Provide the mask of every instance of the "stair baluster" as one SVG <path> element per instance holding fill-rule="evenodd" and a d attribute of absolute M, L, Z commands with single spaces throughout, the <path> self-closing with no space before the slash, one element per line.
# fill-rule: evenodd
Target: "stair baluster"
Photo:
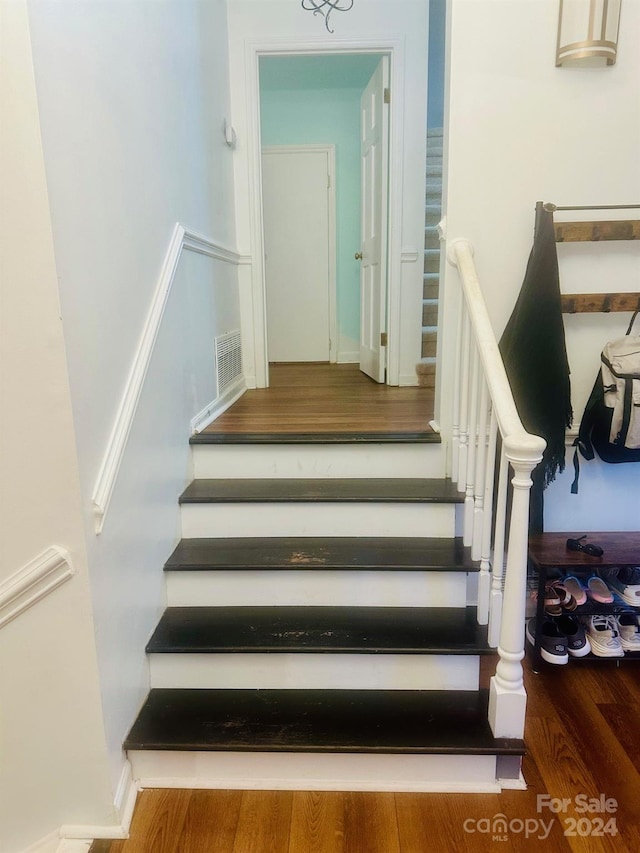
<path fill-rule="evenodd" d="M 490 621 L 492 588 L 491 561 L 491 542 L 493 511 L 493 493 L 495 477 L 495 467 L 497 436 L 497 423 L 495 412 L 492 406 L 489 419 L 489 433 L 487 451 L 485 458 L 485 473 L 482 527 L 481 562 L 478 583 L 478 599 L 477 616 L 479 624 L 486 625 Z M 493 647 L 497 646 L 498 636 L 496 633 L 495 641 L 491 642 L 491 631 L 489 628 L 489 644 Z M 500 582 L 499 594 L 501 599 L 502 590 Z"/>
<path fill-rule="evenodd" d="M 483 375 L 479 377 L 480 391 L 480 399 L 477 436 L 476 467 L 475 472 L 473 522 L 472 559 L 481 560 L 485 490 L 487 438 L 488 402 L 488 389 Z"/>
<path fill-rule="evenodd" d="M 504 453 L 501 452 L 498 488 L 496 503 L 496 521 L 492 568 L 492 584 L 490 604 L 488 637 L 490 646 L 497 647 L 499 642 L 503 601 L 503 591 L 505 560 L 505 544 L 507 493 L 508 461 Z"/>
<path fill-rule="evenodd" d="M 453 381 L 453 403 L 451 449 L 451 478 L 454 483 L 459 483 L 460 442 L 461 399 L 462 351 L 463 321 L 462 304 L 458 313 L 455 358 L 455 365 Z"/>
<path fill-rule="evenodd" d="M 461 371 L 460 394 L 460 430 L 459 461 L 457 482 L 459 491 L 464 492 L 466 487 L 469 440 L 469 411 L 470 335 L 471 331 L 469 314 L 464 310 L 461 347 L 460 346 L 461 358 L 460 363 Z"/>
<path fill-rule="evenodd" d="M 471 381 L 470 385 L 469 432 L 465 504 L 464 521 L 464 533 L 463 540 L 465 545 L 473 547 L 474 517 L 474 502 L 478 435 L 479 360 L 477 348 L 473 343 L 470 348 Z"/>

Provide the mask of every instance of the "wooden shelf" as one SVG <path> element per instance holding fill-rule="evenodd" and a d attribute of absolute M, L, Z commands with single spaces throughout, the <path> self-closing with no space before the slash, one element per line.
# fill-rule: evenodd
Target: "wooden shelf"
<path fill-rule="evenodd" d="M 554 223 L 556 242 L 562 243 L 567 242 L 586 242 L 632 240 L 640 240 L 640 219 L 634 220 L 598 221 L 574 222 L 564 222 Z"/>
<path fill-rule="evenodd" d="M 640 305 L 640 292 L 624 292 L 620 293 L 597 293 L 561 294 L 562 313 L 599 313 L 622 312 L 634 312 Z"/>
<path fill-rule="evenodd" d="M 594 569 L 625 565 L 635 566 L 640 564 L 640 533 L 634 531 L 614 532 L 588 532 L 583 544 L 591 543 L 599 545 L 603 548 L 603 555 L 599 557 L 591 556 L 582 552 L 569 550 L 566 546 L 567 539 L 581 536 L 585 531 L 573 531 L 536 534 L 529 535 L 529 555 L 537 569 L 558 568 L 564 571 L 572 571 L 581 566 Z"/>

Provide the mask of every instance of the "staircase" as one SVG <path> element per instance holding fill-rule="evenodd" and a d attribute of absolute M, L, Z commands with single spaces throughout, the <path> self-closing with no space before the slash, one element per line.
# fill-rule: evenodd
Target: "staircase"
<path fill-rule="evenodd" d="M 494 737 L 487 721 L 487 684 L 481 675 L 480 658 L 495 653 L 488 645 L 486 627 L 478 625 L 473 599 L 477 566 L 457 535 L 462 494 L 442 475 L 442 450 L 435 435 L 393 440 L 296 436 L 294 442 L 261 436 L 249 444 L 239 436 L 200 434 L 191 439 L 195 478 L 180 498 L 183 538 L 165 564 L 168 606 L 147 646 L 151 691 L 124 744 L 140 786 L 366 790 L 495 791 L 518 780 L 523 741 Z"/>
<path fill-rule="evenodd" d="M 420 384 L 431 388 L 435 388 L 435 382 L 440 264 L 440 241 L 437 226 L 442 216 L 443 137 L 443 129 L 428 129 L 427 137 L 426 186 L 425 209 L 425 237 L 424 264 L 421 362 L 419 372 Z"/>

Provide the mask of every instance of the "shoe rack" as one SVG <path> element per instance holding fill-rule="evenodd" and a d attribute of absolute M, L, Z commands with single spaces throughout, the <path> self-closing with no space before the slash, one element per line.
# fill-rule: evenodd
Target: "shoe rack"
<path fill-rule="evenodd" d="M 529 579 L 537 586 L 537 601 L 535 619 L 535 642 L 532 650 L 534 672 L 544 665 L 540 651 L 540 640 L 542 625 L 545 618 L 544 608 L 545 585 L 552 580 L 569 575 L 574 575 L 585 583 L 591 575 L 606 575 L 606 570 L 613 567 L 640 566 L 640 532 L 588 532 L 581 541 L 584 545 L 591 544 L 600 546 L 603 551 L 602 556 L 594 556 L 582 551 L 568 550 L 567 539 L 582 537 L 586 531 L 571 531 L 533 534 L 529 538 L 529 572 L 535 576 Z M 633 610 L 640 616 L 640 607 L 631 607 L 614 594 L 614 603 L 598 603 L 588 598 L 586 603 L 571 611 L 570 615 L 580 617 L 595 614 L 614 614 L 623 609 Z M 581 657 L 571 658 L 570 662 L 584 660 L 640 661 L 640 652 L 625 652 L 624 657 L 601 657 L 591 653 Z"/>

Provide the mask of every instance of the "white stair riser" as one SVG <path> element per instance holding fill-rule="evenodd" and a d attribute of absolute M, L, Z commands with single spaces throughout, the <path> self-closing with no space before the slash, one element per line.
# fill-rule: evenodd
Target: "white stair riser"
<path fill-rule="evenodd" d="M 194 478 L 236 478 L 347 478 L 444 477 L 444 455 L 439 444 L 373 445 L 193 445 Z"/>
<path fill-rule="evenodd" d="M 456 755 L 296 753 L 263 752 L 257 753 L 231 752 L 128 751 L 134 778 L 141 788 L 172 788 L 270 790 L 401 791 L 456 793 L 499 793 L 500 786 L 496 779 L 496 756 L 474 755 Z"/>
<path fill-rule="evenodd" d="M 359 654 L 318 653 L 214 653 L 210 654 L 153 654 L 149 656 L 152 688 L 211 689 L 331 689 L 408 690 L 477 690 L 479 686 L 479 658 L 471 655 Z"/>
<path fill-rule="evenodd" d="M 264 536 L 395 536 L 450 537 L 455 535 L 455 504 L 397 503 L 352 503 L 306 502 L 260 503 L 233 503 L 185 504 L 181 506 L 182 538 Z"/>
<path fill-rule="evenodd" d="M 467 603 L 467 574 L 462 572 L 378 571 L 355 571 L 347 570 L 331 571 L 315 569 L 311 571 L 284 570 L 202 571 L 174 571 L 166 573 L 168 606 L 347 606 L 464 607 Z"/>

